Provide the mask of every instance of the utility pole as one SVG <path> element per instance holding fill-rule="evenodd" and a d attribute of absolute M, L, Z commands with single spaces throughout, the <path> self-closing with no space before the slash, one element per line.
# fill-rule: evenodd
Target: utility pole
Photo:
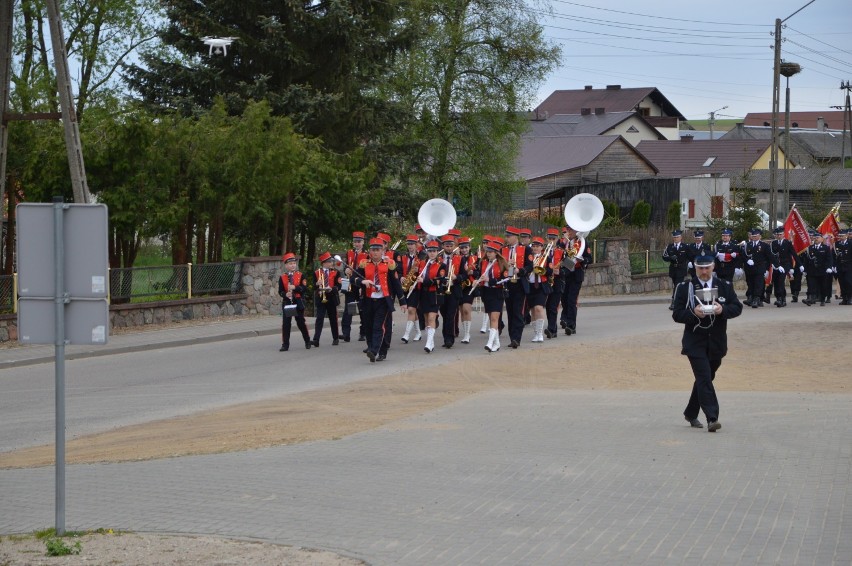
<path fill-rule="evenodd" d="M 847 132 L 850 132 L 850 153 L 852 153 L 852 106 L 850 106 L 850 91 L 852 91 L 852 84 L 848 81 L 841 81 L 840 90 L 846 90 L 845 104 L 842 108 L 843 110 L 843 129 L 842 138 L 841 161 L 841 168 L 845 168 L 846 160 L 846 140 Z M 840 109 L 841 107 L 832 107 Z"/>
<path fill-rule="evenodd" d="M 714 138 L 713 131 L 713 127 L 715 123 L 715 117 L 716 113 L 728 108 L 727 105 L 714 111 L 709 112 L 709 118 L 708 122 L 710 134 L 710 140 L 712 141 Z"/>

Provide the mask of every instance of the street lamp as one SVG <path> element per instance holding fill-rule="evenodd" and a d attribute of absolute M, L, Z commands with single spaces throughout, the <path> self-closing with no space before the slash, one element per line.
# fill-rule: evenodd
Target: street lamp
<path fill-rule="evenodd" d="M 790 122 L 790 97 L 789 78 L 794 75 L 799 73 L 802 69 L 799 64 L 785 61 L 781 61 L 780 66 L 780 74 L 786 78 L 786 95 L 785 118 L 785 131 L 784 150 L 785 154 L 784 173 L 784 212 L 788 210 L 790 201 L 788 180 L 789 158 Z"/>

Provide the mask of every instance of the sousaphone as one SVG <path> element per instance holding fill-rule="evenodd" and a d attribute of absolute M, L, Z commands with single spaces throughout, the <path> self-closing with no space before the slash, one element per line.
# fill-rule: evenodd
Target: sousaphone
<path fill-rule="evenodd" d="M 452 204 L 447 201 L 442 199 L 435 198 L 427 201 L 420 207 L 418 214 L 418 221 L 422 229 L 428 234 L 434 237 L 442 236 L 448 233 L 455 225 L 457 217 L 456 212 Z"/>
<path fill-rule="evenodd" d="M 584 237 L 584 238 L 602 222 L 604 215 L 604 208 L 600 199 L 594 195 L 589 193 L 579 193 L 570 199 L 565 207 L 564 214 L 566 224 Z"/>

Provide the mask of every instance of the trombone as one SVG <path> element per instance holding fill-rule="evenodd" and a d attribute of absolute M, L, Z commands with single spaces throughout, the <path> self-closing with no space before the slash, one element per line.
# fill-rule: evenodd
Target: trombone
<path fill-rule="evenodd" d="M 431 259 L 426 261 L 426 263 L 423 269 L 418 276 L 417 279 L 419 279 L 423 277 L 432 261 Z M 417 286 L 416 279 L 415 282 L 411 284 L 406 298 L 409 298 L 413 293 Z"/>
<path fill-rule="evenodd" d="M 478 288 L 480 284 L 485 282 L 485 281 L 492 269 L 494 264 L 497 260 L 495 259 L 490 262 L 485 269 L 482 274 L 472 286 L 469 295 L 473 294 L 474 291 Z"/>

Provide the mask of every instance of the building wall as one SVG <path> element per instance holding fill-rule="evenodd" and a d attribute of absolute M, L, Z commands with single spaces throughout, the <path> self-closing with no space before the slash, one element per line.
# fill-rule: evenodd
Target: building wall
<path fill-rule="evenodd" d="M 722 212 L 723 216 L 727 211 L 727 206 L 730 201 L 730 178 L 710 177 L 692 177 L 680 179 L 680 197 L 682 204 L 681 228 L 707 227 L 707 218 L 711 216 L 711 207 L 712 197 L 721 197 L 724 204 Z M 690 208 L 694 211 L 693 218 L 689 217 Z M 692 206 L 689 205 L 692 200 Z"/>
<path fill-rule="evenodd" d="M 655 141 L 659 139 L 659 134 L 657 130 L 651 127 L 644 121 L 636 117 L 632 117 L 615 126 L 601 135 L 622 135 L 634 148 L 640 142 L 644 140 L 653 140 Z M 635 127 L 639 132 L 627 132 L 631 127 Z"/>

